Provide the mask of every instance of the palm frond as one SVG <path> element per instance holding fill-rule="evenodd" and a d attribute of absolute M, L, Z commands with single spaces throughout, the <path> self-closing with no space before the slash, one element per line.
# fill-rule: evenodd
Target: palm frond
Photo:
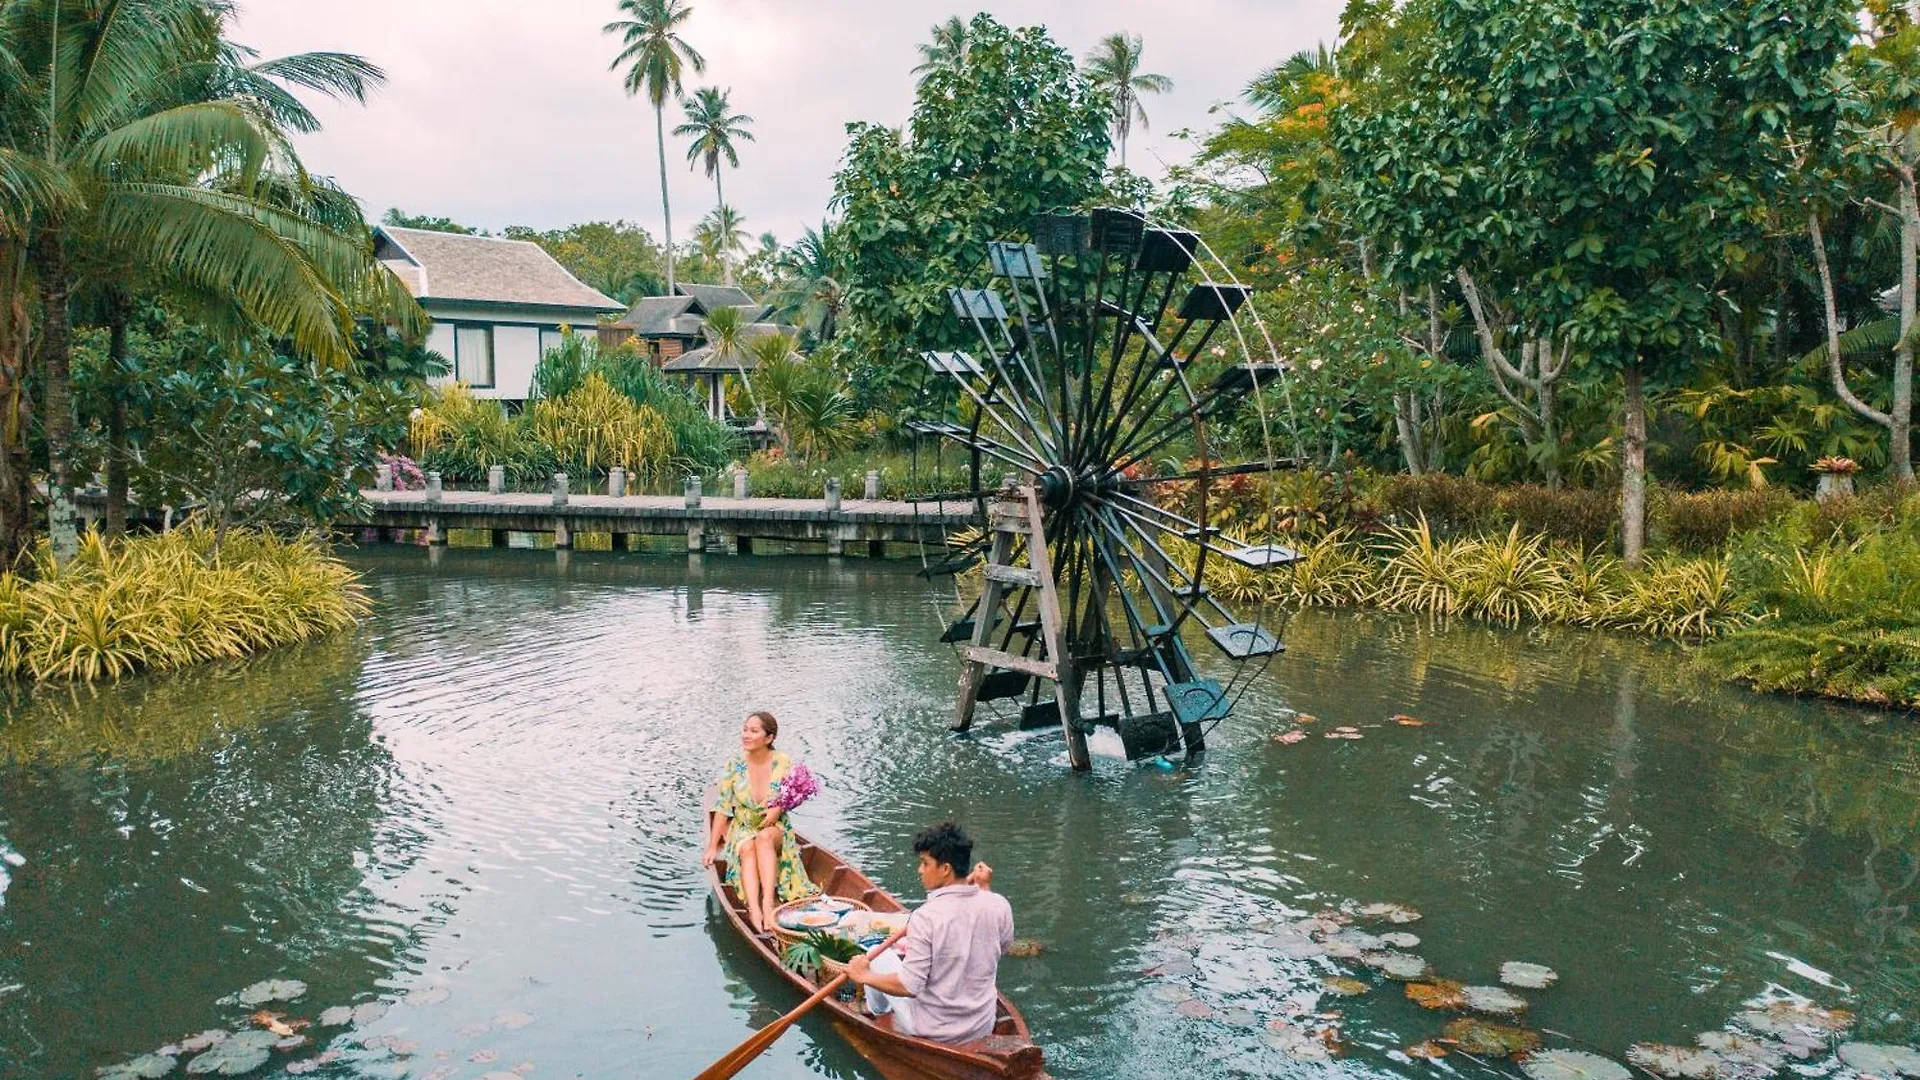
<path fill-rule="evenodd" d="M 96 176 L 123 175 L 130 168 L 143 176 L 194 177 L 220 164 L 235 167 L 242 174 L 258 173 L 271 149 L 271 141 L 245 109 L 232 102 L 213 101 L 186 104 L 137 118 L 99 136 L 81 150 L 79 165 Z"/>
<path fill-rule="evenodd" d="M 1860 325 L 1839 334 L 1842 359 L 1877 357 L 1886 356 L 1900 346 L 1901 340 L 1898 317 L 1887 317 Z M 1823 365 L 1828 362 L 1829 348 L 1823 343 L 1801 357 L 1803 363 Z M 1920 320 L 1907 335 L 1908 344 L 1920 347 Z"/>

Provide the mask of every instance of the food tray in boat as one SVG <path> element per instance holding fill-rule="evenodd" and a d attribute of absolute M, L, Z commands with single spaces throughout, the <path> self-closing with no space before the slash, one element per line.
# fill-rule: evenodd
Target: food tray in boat
<path fill-rule="evenodd" d="M 855 912 L 870 913 L 868 906 L 861 902 L 845 898 L 817 895 L 781 905 L 774 913 L 775 934 L 783 940 L 790 942 L 802 940 L 812 931 L 834 932 L 840 930 L 848 916 Z"/>

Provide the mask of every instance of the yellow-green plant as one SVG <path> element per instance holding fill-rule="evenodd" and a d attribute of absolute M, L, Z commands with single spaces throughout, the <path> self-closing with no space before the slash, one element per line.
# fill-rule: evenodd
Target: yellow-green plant
<path fill-rule="evenodd" d="M 209 661 L 227 659 L 337 631 L 353 625 L 370 607 L 356 576 L 315 538 L 283 539 L 266 532 L 234 532 L 217 551 L 212 530 L 197 526 L 111 544 L 90 533 L 76 560 L 57 568 L 44 548 L 38 554 L 33 579 L 0 573 L 0 675 L 12 678 L 89 682 L 116 679 L 139 670 L 168 670 Z"/>

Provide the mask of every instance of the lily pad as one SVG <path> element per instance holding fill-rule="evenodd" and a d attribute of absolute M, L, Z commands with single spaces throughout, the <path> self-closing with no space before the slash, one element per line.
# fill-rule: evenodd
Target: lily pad
<path fill-rule="evenodd" d="M 1378 936 L 1354 929 L 1347 929 L 1340 932 L 1329 941 L 1343 941 L 1355 946 L 1364 952 L 1386 951 L 1390 945 L 1383 936 Z"/>
<path fill-rule="evenodd" d="M 1389 903 L 1375 903 L 1362 906 L 1355 913 L 1362 918 L 1385 920 L 1390 923 L 1399 924 L 1411 923 L 1420 919 L 1421 915 L 1418 911 L 1404 905 Z"/>
<path fill-rule="evenodd" d="M 1190 987 L 1182 983 L 1174 982 L 1169 982 L 1156 985 L 1150 994 L 1154 999 L 1169 1004 L 1177 1004 L 1193 998 L 1194 994 Z"/>
<path fill-rule="evenodd" d="M 1499 976 L 1500 981 L 1506 985 L 1526 989 L 1544 989 L 1552 985 L 1558 978 L 1557 972 L 1543 965 L 1528 962 L 1510 961 L 1502 964 Z"/>
<path fill-rule="evenodd" d="M 406 1003 L 411 1006 L 429 1006 L 441 1003 L 451 998 L 451 989 L 443 985 L 435 985 L 422 988 L 411 992 L 405 998 Z"/>
<path fill-rule="evenodd" d="M 1775 1001 L 1761 1009 L 1744 1012 L 1735 1017 L 1743 1025 L 1763 1033 L 1785 1036 L 1803 1032 L 1842 1032 L 1852 1027 L 1855 1019 L 1854 1014 L 1846 1010 L 1823 1008 L 1806 1003 L 1783 1001 Z"/>
<path fill-rule="evenodd" d="M 1407 1048 L 1403 1053 L 1412 1058 L 1426 1060 L 1432 1060 L 1446 1056 L 1447 1052 L 1445 1047 L 1434 1041 L 1428 1040 Z"/>
<path fill-rule="evenodd" d="M 1264 939 L 1261 944 L 1265 947 L 1274 950 L 1283 957 L 1295 959 L 1308 959 L 1328 954 L 1328 950 L 1326 946 L 1305 936 L 1293 933 L 1284 933 Z"/>
<path fill-rule="evenodd" d="M 510 1030 L 516 1030 L 524 1028 L 533 1023 L 534 1019 L 532 1015 L 519 1011 L 506 1011 L 496 1015 L 493 1019 L 494 1023 L 502 1028 Z"/>
<path fill-rule="evenodd" d="M 179 1046 L 182 1052 L 191 1054 L 200 1052 L 225 1041 L 230 1037 L 230 1032 L 223 1029 L 210 1029 L 181 1040 Z"/>
<path fill-rule="evenodd" d="M 1499 1057 L 1526 1052 L 1537 1048 L 1542 1044 L 1539 1035 L 1531 1030 L 1499 1024 L 1475 1018 L 1461 1018 L 1448 1023 L 1444 1030 L 1445 1037 L 1455 1043 L 1463 1051 L 1477 1055 Z"/>
<path fill-rule="evenodd" d="M 1219 1014 L 1222 1022 L 1233 1026 L 1250 1028 L 1258 1025 L 1258 1017 L 1250 1010 L 1243 1007 L 1230 1007 Z"/>
<path fill-rule="evenodd" d="M 333 1006 L 321 1011 L 317 1018 L 316 1023 L 322 1028 L 344 1026 L 352 1022 L 354 1009 L 350 1006 Z"/>
<path fill-rule="evenodd" d="M 239 1004 L 251 1008 L 277 1001 L 289 1002 L 305 995 L 308 987 L 303 981 L 275 979 L 258 982 L 240 990 L 236 998 Z"/>
<path fill-rule="evenodd" d="M 1389 932 L 1379 935 L 1379 940 L 1387 946 L 1398 949 L 1410 949 L 1418 947 L 1422 940 L 1416 935 L 1405 932 Z"/>
<path fill-rule="evenodd" d="M 241 1075 L 259 1068 L 269 1060 L 271 1052 L 268 1047 L 252 1045 L 235 1038 L 221 1043 L 203 1052 L 186 1063 L 185 1071 L 189 1074 L 231 1076 Z"/>
<path fill-rule="evenodd" d="M 250 1029 L 236 1033 L 222 1044 L 224 1046 L 249 1050 L 269 1048 L 275 1045 L 282 1036 L 267 1030 Z"/>
<path fill-rule="evenodd" d="M 1855 1070 L 1884 1078 L 1897 1074 L 1909 1077 L 1920 1077 L 1920 1049 L 1902 1045 L 1849 1042 L 1841 1045 L 1838 1052 L 1841 1060 Z"/>
<path fill-rule="evenodd" d="M 1294 729 L 1272 737 L 1274 742 L 1285 745 L 1292 745 L 1306 740 L 1309 736 L 1304 730 Z"/>
<path fill-rule="evenodd" d="M 1772 1042 L 1726 1031 L 1704 1032 L 1696 1036 L 1696 1043 L 1706 1049 L 1738 1062 L 1768 1073 L 1776 1071 L 1785 1063 L 1781 1048 Z"/>
<path fill-rule="evenodd" d="M 1370 988 L 1369 984 L 1361 980 L 1345 976 L 1327 976 L 1322 978 L 1321 985 L 1328 992 L 1341 997 L 1356 997 L 1366 994 Z"/>
<path fill-rule="evenodd" d="M 1194 975 L 1197 969 L 1190 959 L 1183 958 L 1176 958 L 1147 969 L 1146 975 L 1156 977 L 1180 977 Z"/>
<path fill-rule="evenodd" d="M 1261 1039 L 1270 1046 L 1296 1060 L 1306 1062 L 1327 1062 L 1333 1057 L 1332 1051 L 1323 1041 L 1307 1031 L 1280 1020 L 1271 1021 Z"/>
<path fill-rule="evenodd" d="M 309 1037 L 304 1035 L 294 1035 L 280 1039 L 272 1045 L 275 1050 L 286 1052 L 302 1048 L 310 1043 Z"/>
<path fill-rule="evenodd" d="M 1634 1043 L 1626 1052 L 1627 1062 L 1671 1080 L 1715 1080 L 1726 1072 L 1729 1062 L 1715 1053 L 1697 1048 L 1655 1043 Z"/>
<path fill-rule="evenodd" d="M 351 1022 L 357 1026 L 366 1026 L 376 1022 L 385 1017 L 390 1009 L 390 1002 L 376 1000 L 362 1003 L 354 1007 L 351 1012 Z"/>
<path fill-rule="evenodd" d="M 1473 1011 L 1503 1016 L 1513 1016 L 1525 1011 L 1529 1003 L 1523 998 L 1501 987 L 1487 986 L 1467 986 L 1464 992 L 1467 1007 Z"/>
<path fill-rule="evenodd" d="M 1175 1008 L 1175 1012 L 1185 1018 L 1199 1020 L 1212 1019 L 1216 1014 L 1215 1008 L 1196 998 L 1190 998 L 1179 1003 Z"/>
<path fill-rule="evenodd" d="M 98 1069 L 95 1074 L 103 1080 L 156 1080 L 171 1073 L 177 1065 L 177 1059 L 172 1055 L 149 1053 L 119 1064 Z"/>
<path fill-rule="evenodd" d="M 1439 1010 L 1458 1010 L 1466 1008 L 1468 1003 L 1466 988 L 1460 983 L 1443 979 L 1436 979 L 1429 982 L 1406 983 L 1405 991 L 1407 998 L 1425 1008 Z"/>
<path fill-rule="evenodd" d="M 1338 939 L 1334 939 L 1327 942 L 1324 947 L 1327 956 L 1337 959 L 1360 959 L 1364 953 L 1357 945 Z"/>
<path fill-rule="evenodd" d="M 1012 940 L 1007 950 L 1007 955 L 1016 958 L 1031 958 L 1041 956 L 1046 950 L 1046 944 L 1036 939 L 1026 938 Z"/>
<path fill-rule="evenodd" d="M 1584 1051 L 1561 1049 L 1531 1052 L 1520 1060 L 1521 1070 L 1532 1080 L 1632 1080 L 1632 1074 L 1626 1067 L 1608 1058 Z"/>
<path fill-rule="evenodd" d="M 1367 966 L 1375 968 L 1388 977 L 1400 981 L 1418 981 L 1428 978 L 1432 973 L 1432 968 L 1424 958 L 1414 954 L 1387 951 L 1363 954 L 1360 959 Z"/>

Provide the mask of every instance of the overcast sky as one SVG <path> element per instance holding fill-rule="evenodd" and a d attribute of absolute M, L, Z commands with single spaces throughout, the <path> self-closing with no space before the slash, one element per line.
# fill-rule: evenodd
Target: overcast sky
<path fill-rule="evenodd" d="M 313 50 L 355 51 L 385 68 L 391 81 L 367 106 L 325 106 L 326 130 L 301 144 L 308 168 L 334 176 L 378 215 L 393 205 L 497 230 L 513 223 L 547 229 L 587 220 L 625 218 L 661 232 L 653 115 L 643 99 L 629 99 L 608 66 L 617 43 L 600 28 L 619 14 L 611 0 L 244 0 L 235 38 L 270 56 Z M 695 13 L 683 36 L 707 58 L 707 71 L 686 84 L 730 87 L 735 111 L 752 115 L 757 142 L 741 147 L 741 166 L 726 175 L 727 195 L 754 236 L 769 229 L 786 241 L 823 217 L 848 121 L 903 123 L 910 113 L 917 49 L 934 23 L 983 8 L 1015 25 L 1041 25 L 1078 57 L 1108 32 L 1123 29 L 1145 36 L 1144 69 L 1172 77 L 1175 90 L 1146 102 L 1151 130 L 1130 139 L 1129 164 L 1149 173 L 1189 152 L 1173 131 L 1207 126 L 1209 108 L 1234 98 L 1252 75 L 1296 51 L 1333 38 L 1342 0 L 999 0 L 958 6 L 950 0 L 692 0 Z M 684 162 L 685 144 L 668 137 L 669 175 L 678 238 L 714 204 L 713 184 Z M 680 118 L 669 104 L 668 131 Z"/>

